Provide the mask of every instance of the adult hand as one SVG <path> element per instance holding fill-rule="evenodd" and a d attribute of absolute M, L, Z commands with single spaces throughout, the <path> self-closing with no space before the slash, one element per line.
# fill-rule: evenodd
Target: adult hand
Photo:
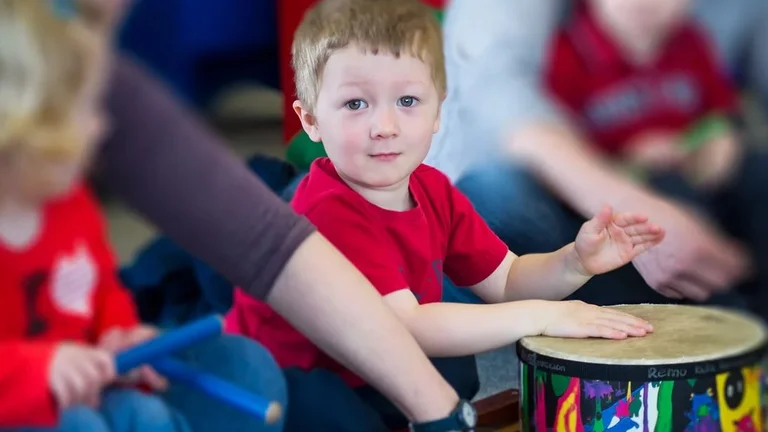
<path fill-rule="evenodd" d="M 725 185 L 733 176 L 743 156 L 743 145 L 731 133 L 711 140 L 693 154 L 686 166 L 686 170 L 693 184 L 706 189 L 715 190 Z"/>
<path fill-rule="evenodd" d="M 631 164 L 636 165 L 645 169 L 656 172 L 673 170 L 681 166 L 686 159 L 687 153 L 679 141 L 679 134 L 668 133 L 661 131 L 642 133 L 634 138 L 628 143 L 623 159 Z"/>
<path fill-rule="evenodd" d="M 744 250 L 736 243 L 722 234 L 704 220 L 685 208 L 671 203 L 658 203 L 652 208 L 648 208 L 647 213 L 666 233 L 664 241 L 634 259 L 633 263 L 646 282 L 654 289 L 663 295 L 673 298 L 686 298 L 697 301 L 705 301 L 713 294 L 726 291 L 746 278 L 750 269 L 750 259 Z"/>

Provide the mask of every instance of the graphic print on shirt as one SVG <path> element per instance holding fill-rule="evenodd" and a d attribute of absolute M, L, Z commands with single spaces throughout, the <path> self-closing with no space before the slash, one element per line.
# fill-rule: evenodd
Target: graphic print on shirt
<path fill-rule="evenodd" d="M 75 315 L 88 316 L 92 315 L 91 299 L 96 286 L 98 277 L 96 265 L 86 246 L 81 243 L 76 243 L 74 251 L 59 256 L 52 270 L 50 281 L 51 299 L 54 306 L 64 312 Z"/>
<path fill-rule="evenodd" d="M 657 76 L 641 77 L 625 80 L 602 90 L 598 92 L 585 103 L 584 113 L 589 121 L 589 126 L 594 129 L 601 130 L 616 128 L 643 121 L 647 116 L 666 112 L 691 113 L 697 110 L 701 102 L 701 97 L 695 77 L 682 73 Z"/>
<path fill-rule="evenodd" d="M 22 283 L 25 299 L 26 316 L 29 317 L 27 325 L 26 336 L 31 337 L 37 336 L 46 332 L 50 323 L 46 320 L 42 315 L 38 313 L 36 305 L 41 293 L 43 292 L 47 278 L 47 273 L 43 270 L 38 270 L 25 277 Z"/>

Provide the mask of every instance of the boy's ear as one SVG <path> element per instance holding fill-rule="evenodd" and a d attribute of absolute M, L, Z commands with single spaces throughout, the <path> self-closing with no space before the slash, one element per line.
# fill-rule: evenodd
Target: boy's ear
<path fill-rule="evenodd" d="M 315 116 L 308 111 L 300 100 L 295 100 L 292 106 L 301 123 L 303 128 L 311 140 L 315 142 L 320 142 L 321 138 Z"/>

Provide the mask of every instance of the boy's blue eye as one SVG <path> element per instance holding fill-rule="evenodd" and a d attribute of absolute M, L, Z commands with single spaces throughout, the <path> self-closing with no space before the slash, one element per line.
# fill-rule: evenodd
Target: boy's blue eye
<path fill-rule="evenodd" d="M 345 103 L 345 107 L 350 110 L 355 111 L 368 107 L 365 101 L 358 99 L 354 99 L 356 100 L 351 100 Z"/>
<path fill-rule="evenodd" d="M 411 107 L 415 105 L 417 101 L 415 97 L 409 96 L 403 96 L 405 97 L 401 97 L 398 101 L 398 105 L 404 107 Z"/>

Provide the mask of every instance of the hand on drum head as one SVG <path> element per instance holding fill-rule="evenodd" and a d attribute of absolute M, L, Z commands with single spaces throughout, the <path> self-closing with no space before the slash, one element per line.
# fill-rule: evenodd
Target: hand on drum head
<path fill-rule="evenodd" d="M 613 309 L 596 306 L 579 301 L 561 301 L 559 302 L 544 302 L 546 310 L 538 314 L 544 322 L 542 326 L 542 334 L 555 337 L 580 338 L 586 338 L 593 337 L 611 339 L 624 339 L 630 336 L 639 337 L 653 331 L 651 324 L 642 319 Z"/>

